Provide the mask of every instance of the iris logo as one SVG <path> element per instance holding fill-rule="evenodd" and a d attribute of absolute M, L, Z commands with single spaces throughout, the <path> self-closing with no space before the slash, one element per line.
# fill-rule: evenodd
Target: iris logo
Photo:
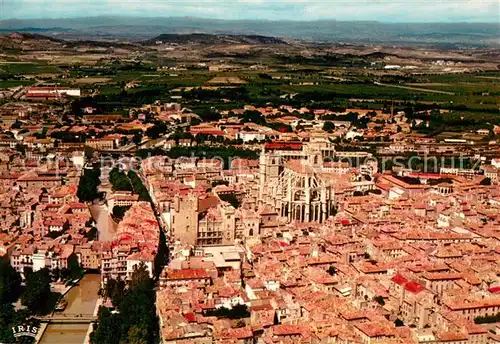
<path fill-rule="evenodd" d="M 37 334 L 39 329 L 37 326 L 29 325 L 17 325 L 19 326 L 12 327 L 12 330 L 15 338 L 24 337 L 26 336 L 35 338 Z"/>

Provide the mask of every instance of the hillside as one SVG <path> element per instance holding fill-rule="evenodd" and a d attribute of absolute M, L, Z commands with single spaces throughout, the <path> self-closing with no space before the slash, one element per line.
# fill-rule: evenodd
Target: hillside
<path fill-rule="evenodd" d="M 138 48 L 135 43 L 124 42 L 113 40 L 85 40 L 81 39 L 73 40 L 67 40 L 34 33 L 22 32 L 16 32 L 14 33 L 7 33 L 3 35 L 0 35 L 0 50 L 5 49 L 22 51 L 33 50 L 50 50 L 64 48 L 70 49 L 75 48 L 85 48 L 89 49 L 94 48 L 110 48 L 133 49 Z"/>
<path fill-rule="evenodd" d="M 0 35 L 0 49 L 23 50 L 30 50 L 36 47 L 45 47 L 46 49 L 50 49 L 58 47 L 65 42 L 62 40 L 38 34 L 28 33 L 20 33 L 16 32 L 11 34 Z"/>
<path fill-rule="evenodd" d="M 285 45 L 289 43 L 281 39 L 273 37 L 257 35 L 227 35 L 215 34 L 193 33 L 191 34 L 162 34 L 152 39 L 143 42 L 143 44 L 149 45 L 152 44 L 190 44 L 213 45 L 236 45 L 241 44 L 256 45 L 279 44 Z"/>

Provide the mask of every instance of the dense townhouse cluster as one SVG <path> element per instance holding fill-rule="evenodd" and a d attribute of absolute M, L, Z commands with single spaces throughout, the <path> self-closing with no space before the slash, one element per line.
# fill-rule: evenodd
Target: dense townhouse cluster
<path fill-rule="evenodd" d="M 81 171 L 71 166 L 64 170 L 51 170 L 40 164 L 27 172 L 20 166 L 12 165 L 0 175 L 2 181 L 1 192 L 3 199 L 1 206 L 2 226 L 10 229 L 0 234 L 1 249 L 0 253 L 3 258 L 10 260 L 12 266 L 24 276 L 27 271 L 37 271 L 46 267 L 53 273 L 69 268 L 69 260 L 74 259 L 83 269 L 100 271 L 103 284 L 110 278 L 129 279 L 137 265 L 144 263 L 152 277 L 155 270 L 155 261 L 158 251 L 160 229 L 154 212 L 149 203 L 135 201 L 122 220 L 116 227 L 116 232 L 111 240 L 98 240 L 98 233 L 88 204 L 78 202 L 77 192 Z M 106 217 L 107 212 L 100 215 Z"/>
<path fill-rule="evenodd" d="M 69 268 L 69 260 L 74 259 L 78 261 L 80 257 L 79 251 L 81 246 L 86 244 L 89 240 L 93 225 L 93 220 L 87 204 L 80 203 L 76 194 L 80 171 L 71 164 L 55 166 L 49 162 L 23 161 L 15 156 L 2 171 L 0 176 L 2 201 L 1 207 L 2 221 L 2 227 L 9 229 L 0 234 L 0 238 L 2 246 L 1 255 L 6 259 L 10 260 L 12 266 L 24 276 L 27 271 L 36 271 L 47 267 L 51 272 Z"/>
<path fill-rule="evenodd" d="M 229 269 L 214 262 L 210 255 L 200 255 L 196 248 L 179 247 L 179 251 L 163 274 L 157 307 L 161 317 L 163 343 L 204 343 L 212 339 L 224 343 L 248 343 L 253 337 L 264 343 L 491 343 L 498 339 L 493 327 L 475 323 L 480 317 L 495 316 L 499 311 L 498 247 L 499 209 L 495 200 L 499 197 L 497 187 L 491 187 L 487 189 L 489 199 L 473 193 L 457 193 L 452 196 L 443 196 L 437 193 L 414 197 L 410 196 L 392 200 L 381 194 L 349 198 L 339 206 L 338 214 L 324 223 L 296 223 L 281 226 L 270 235 L 240 242 L 239 265 Z M 439 215 L 435 212 L 441 205 L 458 213 L 453 225 L 444 227 L 438 224 Z M 226 315 L 221 309 L 237 309 L 244 304 L 248 313 L 241 321 Z M 474 213 L 464 218 L 459 213 L 465 208 Z M 426 205 L 422 214 L 421 203 Z"/>
<path fill-rule="evenodd" d="M 291 343 L 391 344 L 500 343 L 500 329 L 493 322 L 500 312 L 500 187 L 500 164 L 496 145 L 475 147 L 473 142 L 442 141 L 410 134 L 412 127 L 426 125 L 425 121 L 410 123 L 403 113 L 387 114 L 377 110 L 347 109 L 341 113 L 318 109 L 252 106 L 220 112 L 221 120 L 192 125 L 199 117 L 178 104 L 156 103 L 131 110 L 129 118 L 118 114 L 98 114 L 93 107 L 84 108 L 79 123 L 71 125 L 38 125 L 29 120 L 30 116 L 54 117 L 52 106 L 14 105 L 2 122 L 4 129 L 11 128 L 10 134 L 0 135 L 0 227 L 0 253 L 20 274 L 45 268 L 53 272 L 68 268 L 74 259 L 86 270 L 100 270 L 103 287 L 110 278 L 128 280 L 138 265 L 145 264 L 152 278 L 158 276 L 157 305 L 162 343 L 204 344 L 213 343 Z M 133 154 L 134 148 L 188 148 L 200 144 L 219 147 L 226 141 L 236 148 L 254 149 L 259 158 L 237 157 L 226 159 L 189 156 L 174 159 L 164 155 L 142 159 L 137 174 L 153 201 L 144 203 L 134 191 L 112 191 L 106 197 L 109 214 L 116 206 L 128 208 L 110 240 L 95 237 L 96 220 L 91 213 L 92 204 L 79 203 L 77 193 L 83 167 L 101 154 Z M 396 166 L 388 168 L 374 158 L 410 153 L 423 154 L 479 154 L 482 158 L 479 168 L 440 166 L 431 172 Z M 151 141 L 142 135 L 155 128 L 150 119 L 167 122 L 175 130 Z M 157 265 L 161 231 L 165 234 L 169 248 L 169 263 L 163 270 Z M 251 122 L 240 123 L 240 117 L 250 110 L 284 131 Z M 63 92 L 33 90 L 29 97 L 61 97 Z M 374 147 L 363 146 L 363 139 L 382 143 Z M 343 138 L 342 151 L 331 142 Z M 364 122 L 365 128 L 354 128 L 353 122 Z"/>
<path fill-rule="evenodd" d="M 155 261 L 158 251 L 160 229 L 151 205 L 146 202 L 137 202 L 127 211 L 124 218 L 119 224 L 113 241 L 104 243 L 100 246 L 101 260 L 100 268 L 101 272 L 101 280 L 104 285 L 110 277 L 114 279 L 129 280 L 134 270 L 141 264 L 145 264 L 152 278 L 155 271 Z"/>
<path fill-rule="evenodd" d="M 157 305 L 163 343 L 297 343 L 494 343 L 499 340 L 498 329 L 487 320 L 498 315 L 500 302 L 498 270 L 500 216 L 500 190 L 497 184 L 484 185 L 484 175 L 467 175 L 423 173 L 402 169 L 381 173 L 367 163 L 352 167 L 333 160 L 323 163 L 326 157 L 342 156 L 347 152 L 337 152 L 325 143 L 306 143 L 277 142 L 263 145 L 260 162 L 236 158 L 229 170 L 236 178 L 224 179 L 225 171 L 196 158 L 179 162 L 163 157 L 153 157 L 144 161 L 142 167 L 147 186 L 170 239 L 171 261 L 161 274 Z M 332 203 L 325 218 L 313 216 L 315 192 L 321 195 L 318 200 L 327 201 L 324 186 L 315 179 L 325 178 Z M 288 216 L 282 200 L 301 206 L 297 217 Z M 241 168 L 254 176 L 242 178 L 237 174 Z M 290 193 L 279 187 L 290 186 Z M 289 169 L 302 176 L 291 175 Z"/>

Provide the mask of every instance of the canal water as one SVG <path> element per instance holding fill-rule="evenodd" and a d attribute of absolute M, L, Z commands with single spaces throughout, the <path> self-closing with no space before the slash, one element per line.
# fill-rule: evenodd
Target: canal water
<path fill-rule="evenodd" d="M 99 232 L 98 241 L 112 241 L 116 232 L 117 225 L 111 218 L 108 211 L 108 207 L 106 205 L 96 204 L 91 204 L 90 209 L 91 213 L 96 222 L 96 226 Z"/>
<path fill-rule="evenodd" d="M 66 295 L 68 302 L 66 309 L 61 313 L 70 314 L 79 314 L 88 315 L 93 314 L 98 297 L 98 292 L 100 284 L 100 275 L 96 274 L 87 274 L 80 280 L 79 284 L 71 289 Z M 89 325 L 81 324 L 49 324 L 40 341 L 40 344 L 83 344 Z"/>

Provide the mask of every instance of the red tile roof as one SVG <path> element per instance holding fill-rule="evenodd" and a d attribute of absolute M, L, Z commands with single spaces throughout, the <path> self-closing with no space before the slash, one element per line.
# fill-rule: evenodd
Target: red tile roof
<path fill-rule="evenodd" d="M 277 141 L 279 142 L 269 142 L 265 144 L 265 148 L 268 149 L 275 150 L 273 149 L 280 150 L 301 150 L 302 148 L 302 143 L 298 142 L 281 142 Z"/>
<path fill-rule="evenodd" d="M 178 270 L 168 270 L 167 273 L 167 279 L 170 280 L 174 280 L 195 279 L 199 279 L 210 278 L 210 277 L 207 271 L 203 269 L 182 269 Z"/>
<path fill-rule="evenodd" d="M 273 334 L 277 336 L 285 336 L 301 334 L 302 330 L 300 326 L 296 325 L 281 324 L 283 325 L 279 325 L 273 326 Z"/>
<path fill-rule="evenodd" d="M 397 274 L 393 276 L 391 280 L 397 284 L 404 286 L 407 282 L 408 284 L 408 280 L 407 280 L 399 273 L 397 273 Z"/>
<path fill-rule="evenodd" d="M 196 314 L 194 313 L 186 313 L 185 315 L 184 313 L 184 318 L 189 322 L 195 322 L 196 320 Z"/>
<path fill-rule="evenodd" d="M 497 287 L 492 287 L 487 290 L 491 293 L 500 293 L 500 286 L 495 286 Z"/>
<path fill-rule="evenodd" d="M 200 198 L 198 201 L 198 212 L 203 212 L 208 210 L 208 209 L 216 206 L 218 202 L 218 197 L 214 196 L 210 196 L 205 198 Z"/>
<path fill-rule="evenodd" d="M 405 285 L 405 289 L 415 294 L 416 294 L 424 290 L 425 288 L 421 285 L 418 283 L 414 282 L 410 282 Z"/>
<path fill-rule="evenodd" d="M 398 273 L 394 276 L 393 276 L 391 280 L 395 283 L 399 285 L 404 286 L 405 289 L 410 292 L 416 294 L 424 290 L 426 288 L 420 284 L 416 282 L 411 282 L 409 281 L 399 273 Z"/>

